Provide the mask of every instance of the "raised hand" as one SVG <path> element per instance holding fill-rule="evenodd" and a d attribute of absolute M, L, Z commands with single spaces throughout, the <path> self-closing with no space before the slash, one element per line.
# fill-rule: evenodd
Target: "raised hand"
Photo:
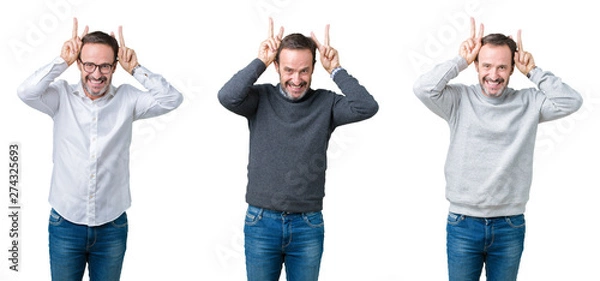
<path fill-rule="evenodd" d="M 515 56 L 514 58 L 516 67 L 524 74 L 526 75 L 535 67 L 535 63 L 532 55 L 529 53 L 523 50 L 522 42 L 521 37 L 521 30 L 518 30 L 517 35 L 517 52 L 515 52 Z"/>
<path fill-rule="evenodd" d="M 131 74 L 134 68 L 139 64 L 138 61 L 137 56 L 134 50 L 127 47 L 126 46 L 122 31 L 122 26 L 119 26 L 118 30 L 119 34 L 119 45 L 118 57 L 120 65 L 122 66 L 124 70 Z M 114 32 L 112 35 L 114 36 Z"/>
<path fill-rule="evenodd" d="M 476 32 L 475 20 L 471 16 L 471 24 L 470 37 L 464 41 L 461 45 L 459 50 L 459 54 L 466 60 L 469 65 L 475 60 L 482 45 L 481 40 L 483 36 L 484 32 L 484 25 L 480 23 L 480 29 L 477 37 L 475 36 Z"/>
<path fill-rule="evenodd" d="M 330 46 L 330 40 L 329 33 L 330 25 L 328 24 L 325 29 L 325 38 L 323 44 L 320 43 L 313 32 L 311 32 L 311 36 L 317 47 L 319 51 L 320 55 L 320 59 L 323 66 L 328 73 L 330 73 L 336 68 L 340 66 L 339 59 L 338 51 Z"/>
<path fill-rule="evenodd" d="M 88 32 L 88 26 L 85 27 L 84 31 L 80 38 L 77 34 L 78 30 L 78 23 L 77 18 L 73 18 L 73 26 L 72 37 L 64 43 L 61 52 L 61 57 L 66 61 L 69 66 L 73 63 L 79 58 L 79 54 L 81 50 L 82 43 L 82 39 Z"/>
<path fill-rule="evenodd" d="M 277 36 L 274 36 L 274 31 L 273 22 L 272 18 L 269 18 L 269 25 L 268 38 L 261 43 L 259 48 L 258 57 L 260 60 L 264 62 L 267 67 L 275 60 L 276 54 L 283 37 L 284 28 L 281 26 Z"/>

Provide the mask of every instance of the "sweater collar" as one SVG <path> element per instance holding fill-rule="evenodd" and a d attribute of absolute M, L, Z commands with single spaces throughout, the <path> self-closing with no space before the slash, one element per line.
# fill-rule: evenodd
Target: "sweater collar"
<path fill-rule="evenodd" d="M 491 104 L 498 105 L 502 103 L 506 100 L 507 92 L 509 92 L 508 87 L 505 87 L 502 92 L 500 96 L 496 97 L 490 97 L 484 94 L 482 85 L 481 84 L 477 84 L 477 88 L 476 92 L 477 92 L 481 99 Z"/>
<path fill-rule="evenodd" d="M 309 88 L 302 98 L 295 100 L 290 99 L 283 89 L 281 85 L 281 83 L 280 82 L 277 86 L 279 92 L 284 99 L 289 102 L 294 103 L 302 102 L 302 101 L 306 100 L 307 97 L 311 95 L 312 89 Z"/>

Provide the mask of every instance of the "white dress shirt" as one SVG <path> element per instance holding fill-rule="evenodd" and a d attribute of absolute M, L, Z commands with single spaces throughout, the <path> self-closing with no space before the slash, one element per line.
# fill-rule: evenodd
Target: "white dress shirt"
<path fill-rule="evenodd" d="M 74 85 L 69 84 L 64 80 L 56 80 L 68 67 L 67 63 L 59 56 L 51 63 L 40 69 L 22 83 L 18 90 L 18 95 L 26 104 L 52 117 L 54 122 L 53 147 L 53 170 L 49 198 L 49 203 L 61 216 L 73 223 L 91 226 L 102 225 L 115 219 L 128 209 L 131 203 L 129 184 L 129 160 L 133 121 L 164 114 L 178 107 L 183 101 L 183 95 L 169 84 L 162 76 L 152 73 L 142 66 L 135 70 L 134 76 L 148 91 L 143 91 L 131 85 L 125 84 L 118 87 L 111 86 L 107 93 L 99 99 L 92 100 L 85 95 L 81 82 Z"/>

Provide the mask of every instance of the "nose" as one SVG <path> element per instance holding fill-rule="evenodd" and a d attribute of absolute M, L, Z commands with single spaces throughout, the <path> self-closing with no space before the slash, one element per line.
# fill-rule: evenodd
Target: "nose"
<path fill-rule="evenodd" d="M 300 77 L 300 73 L 298 72 L 294 72 L 292 75 L 292 81 L 295 83 L 301 80 Z"/>

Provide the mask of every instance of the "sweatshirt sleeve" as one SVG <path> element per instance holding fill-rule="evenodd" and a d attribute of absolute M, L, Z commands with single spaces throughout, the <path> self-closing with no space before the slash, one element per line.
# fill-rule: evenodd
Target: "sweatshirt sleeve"
<path fill-rule="evenodd" d="M 258 58 L 253 60 L 250 64 L 235 74 L 218 92 L 218 99 L 223 106 L 229 110 L 235 113 L 246 117 L 253 114 L 256 111 L 258 103 L 258 98 L 257 93 L 252 89 L 254 84 L 266 69 L 265 64 Z"/>
<path fill-rule="evenodd" d="M 464 90 L 462 85 L 453 85 L 449 84 L 450 80 L 456 78 L 460 72 L 468 67 L 466 60 L 459 56 L 457 56 L 451 60 L 447 61 L 436 66 L 430 71 L 421 75 L 416 81 L 413 86 L 413 92 L 424 104 L 428 108 L 433 112 L 445 120 L 449 121 L 453 113 L 460 101 L 461 94 Z"/>
<path fill-rule="evenodd" d="M 57 57 L 50 63 L 39 69 L 25 80 L 17 89 L 17 94 L 19 98 L 29 106 L 42 112 L 52 117 L 57 111 L 59 107 L 60 95 L 61 87 L 68 87 L 68 84 L 64 81 L 53 83 L 55 79 L 59 77 L 68 67 L 67 63 L 60 57 Z"/>
<path fill-rule="evenodd" d="M 342 92 L 343 96 L 339 96 L 334 106 L 333 116 L 335 126 L 338 126 L 354 122 L 365 120 L 372 117 L 378 112 L 379 106 L 373 96 L 367 91 L 365 87 L 359 84 L 358 80 L 349 74 L 345 69 L 342 69 L 336 73 L 333 79 Z"/>
<path fill-rule="evenodd" d="M 580 94 L 562 81 L 561 79 L 550 72 L 544 71 L 538 67 L 535 67 L 530 74 L 530 80 L 536 84 L 539 90 L 545 97 L 540 110 L 540 122 L 554 120 L 571 114 L 577 111 L 582 106 L 583 100 Z"/>

